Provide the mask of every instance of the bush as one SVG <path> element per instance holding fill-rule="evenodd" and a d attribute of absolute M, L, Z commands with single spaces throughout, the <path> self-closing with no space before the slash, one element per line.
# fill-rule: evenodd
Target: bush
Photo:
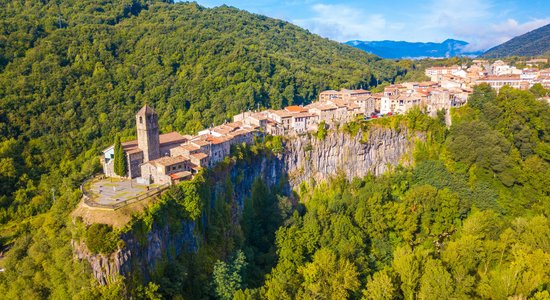
<path fill-rule="evenodd" d="M 119 241 L 121 241 L 118 236 L 113 230 L 111 226 L 104 224 L 92 224 L 86 231 L 85 239 L 85 243 L 91 253 L 98 254 L 100 253 L 105 254 L 114 253 L 119 245 Z"/>
<path fill-rule="evenodd" d="M 321 121 L 318 126 L 318 130 L 317 135 L 316 135 L 319 140 L 324 140 L 327 134 L 327 132 L 326 125 L 324 121 Z"/>

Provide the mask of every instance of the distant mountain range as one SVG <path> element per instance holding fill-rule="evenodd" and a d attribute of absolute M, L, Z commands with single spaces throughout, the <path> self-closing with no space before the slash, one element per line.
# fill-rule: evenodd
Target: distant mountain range
<path fill-rule="evenodd" d="M 475 52 L 466 51 L 465 49 L 468 44 L 467 42 L 453 39 L 448 39 L 441 43 L 426 42 L 428 43 L 416 42 L 394 41 L 361 41 L 355 40 L 346 42 L 346 44 L 365 51 L 379 56 L 383 58 L 393 59 L 404 58 L 442 58 L 460 56 L 477 56 L 482 54 L 482 51 Z"/>
<path fill-rule="evenodd" d="M 549 25 L 544 26 L 512 39 L 500 45 L 490 49 L 485 54 L 484 52 L 483 57 L 490 58 L 497 58 L 509 56 L 538 56 L 550 53 L 550 23 Z"/>

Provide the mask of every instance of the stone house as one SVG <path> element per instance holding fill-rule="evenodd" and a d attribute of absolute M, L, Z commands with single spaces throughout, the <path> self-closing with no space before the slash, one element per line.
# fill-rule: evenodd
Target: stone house
<path fill-rule="evenodd" d="M 146 162 L 141 165 L 141 177 L 146 183 L 165 184 L 170 184 L 174 181 L 182 180 L 190 175 L 193 167 L 189 158 L 184 156 L 177 156 L 173 157 L 167 156 Z"/>

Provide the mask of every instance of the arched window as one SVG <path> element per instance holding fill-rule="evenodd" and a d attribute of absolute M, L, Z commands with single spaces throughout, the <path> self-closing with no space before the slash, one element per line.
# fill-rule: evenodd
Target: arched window
<path fill-rule="evenodd" d="M 139 123 L 142 124 L 143 122 L 142 116 L 140 116 L 139 119 Z"/>

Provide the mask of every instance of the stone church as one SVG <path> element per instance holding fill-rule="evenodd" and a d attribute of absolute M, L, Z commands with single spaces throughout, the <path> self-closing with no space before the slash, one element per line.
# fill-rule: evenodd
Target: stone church
<path fill-rule="evenodd" d="M 141 165 L 148 162 L 170 155 L 170 150 L 186 142 L 188 138 L 176 132 L 172 132 L 159 135 L 158 116 L 154 109 L 145 104 L 136 114 L 136 118 L 137 140 L 128 141 L 121 144 L 127 160 L 127 164 L 128 168 L 127 177 L 132 178 L 141 177 Z M 101 161 L 105 175 L 111 177 L 118 177 L 114 172 L 114 144 L 102 151 Z"/>

